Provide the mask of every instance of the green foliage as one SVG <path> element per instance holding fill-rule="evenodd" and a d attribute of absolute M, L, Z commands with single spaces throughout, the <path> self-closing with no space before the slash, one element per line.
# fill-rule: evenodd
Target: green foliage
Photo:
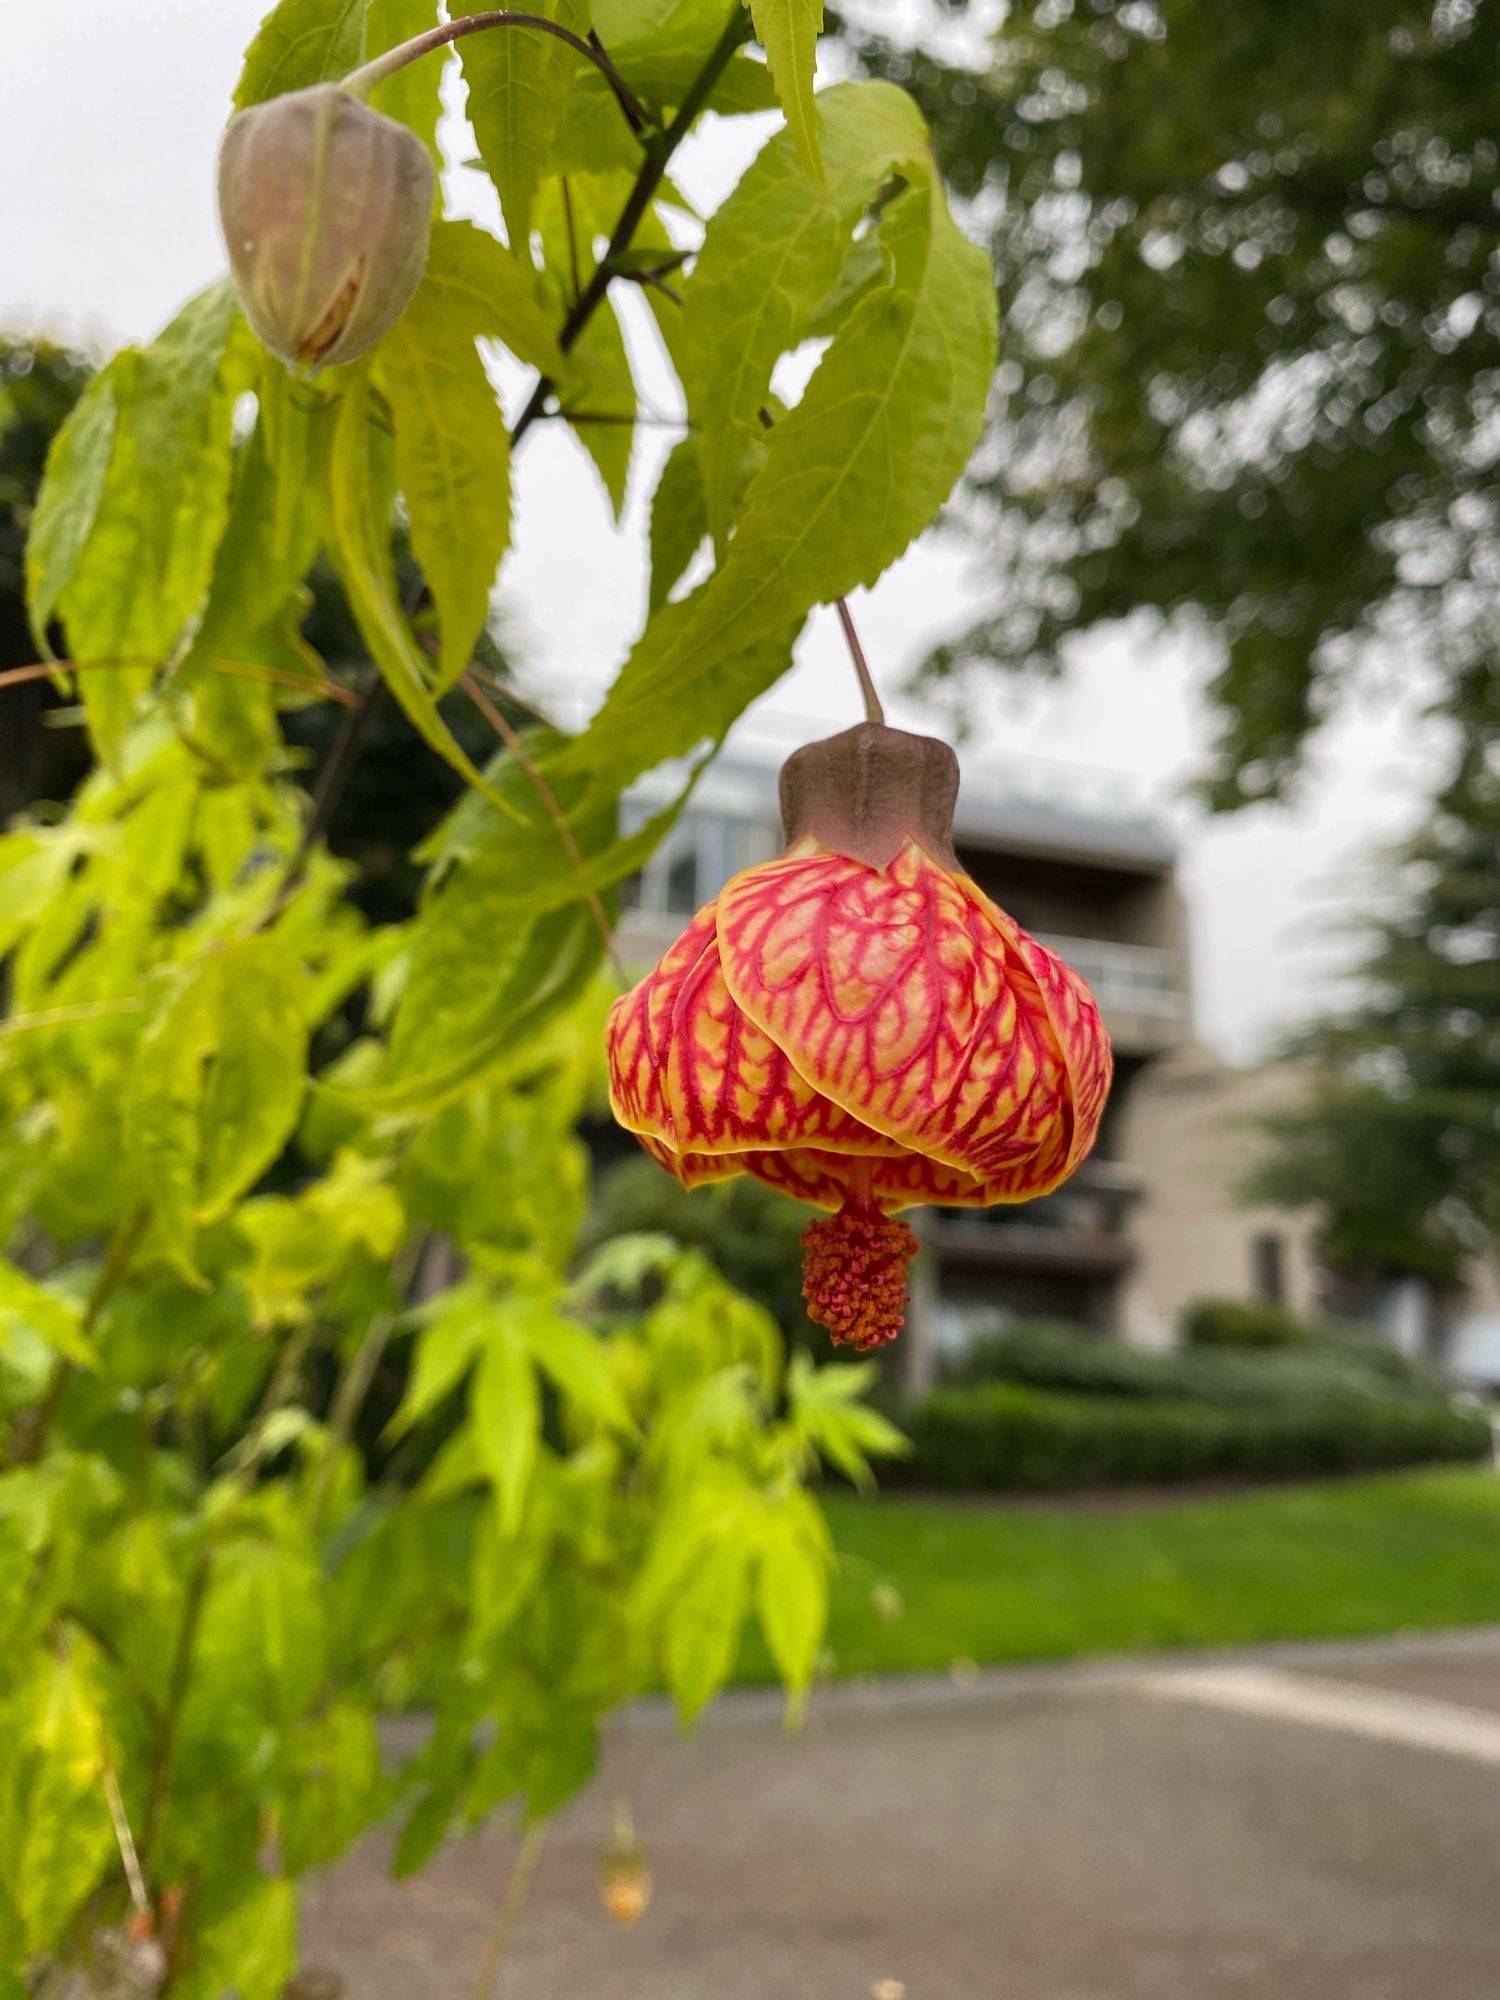
<path fill-rule="evenodd" d="M 1288 1308 L 1266 1301 L 1204 1298 L 1193 1302 L 1184 1310 L 1181 1333 L 1190 1346 L 1250 1350 L 1283 1349 L 1305 1346 L 1310 1338 L 1310 1327 Z"/>
<path fill-rule="evenodd" d="M 1312 1083 L 1306 1102 L 1271 1121 L 1272 1156 L 1255 1181 L 1257 1196 L 1317 1211 L 1322 1223 L 1322 1253 L 1331 1266 L 1360 1280 L 1413 1271 L 1444 1287 L 1462 1278 L 1470 1257 L 1500 1255 L 1500 1136 L 1493 1110 L 1500 1093 L 1500 764 L 1495 755 L 1500 693 L 1474 688 L 1474 722 L 1430 821 L 1389 863 L 1360 964 L 1360 998 L 1348 1010 L 1312 1028 L 1298 1043 Z"/>
<path fill-rule="evenodd" d="M 1176 1401 L 1163 1397 L 1061 1395 L 1009 1384 L 937 1390 L 905 1419 L 914 1449 L 913 1476 L 923 1483 L 950 1490 L 1043 1491 L 1219 1478 L 1289 1478 L 1449 1460 L 1478 1461 L 1492 1449 L 1487 1416 L 1442 1401 L 1389 1396 L 1307 1396 L 1281 1402 L 1216 1404 Z"/>
<path fill-rule="evenodd" d="M 1449 1394 L 1440 1377 L 1408 1360 L 1377 1335 L 1349 1329 L 1313 1328 L 1295 1349 L 1265 1348 L 1241 1352 L 1225 1346 L 1192 1346 L 1170 1353 L 1147 1351 L 1062 1324 L 1033 1321 L 977 1337 L 964 1352 L 950 1379 L 967 1384 L 1005 1381 L 1067 1393 L 1168 1398 L 1227 1405 L 1403 1394 L 1429 1400 Z"/>
<path fill-rule="evenodd" d="M 1098 0 L 1090 6 L 1022 0 L 1004 10 L 987 74 L 851 33 L 865 64 L 910 86 L 931 123 L 939 155 L 987 228 L 1008 320 L 1007 355 L 971 511 L 994 587 L 994 610 L 931 661 L 940 677 L 988 663 L 1055 670 L 1073 633 L 1141 611 L 1211 629 L 1223 660 L 1209 694 L 1221 728 L 1204 787 L 1221 809 L 1276 795 L 1295 773 L 1308 734 L 1358 687 L 1383 684 L 1390 658 L 1420 652 L 1461 724 L 1470 678 L 1495 682 L 1496 518 L 1491 466 L 1500 311 L 1492 281 L 1500 158 L 1492 142 L 1500 103 L 1488 7 L 1252 0 L 1228 10 L 1187 0 Z"/>
<path fill-rule="evenodd" d="M 577 1124 L 600 1096 L 601 954 L 613 887 L 645 860 L 687 795 L 621 838 L 619 796 L 648 768 L 717 741 L 780 671 L 808 611 L 880 572 L 938 512 L 978 431 L 995 339 L 987 264 L 954 227 L 914 109 L 885 85 L 836 92 L 817 178 L 812 6 L 756 5 L 771 70 L 745 52 L 741 0 L 598 0 L 591 18 L 644 112 L 627 117 L 594 68 L 552 39 L 512 26 L 463 41 L 472 113 L 511 241 L 439 220 L 424 281 L 405 316 L 367 360 L 298 380 L 257 351 L 226 285 L 210 286 L 153 343 L 110 360 L 61 424 L 31 527 L 30 617 L 80 694 L 97 763 L 72 800 L 0 835 L 0 1877 L 0 1984 L 49 1991 L 130 1931 L 160 1948 L 169 2000 L 275 2000 L 296 1962 L 297 1882 L 392 1816 L 401 1872 L 500 1807 L 541 1819 L 588 1781 L 608 1712 L 663 1680 L 690 1717 L 723 1685 L 753 1622 L 797 1708 L 821 1652 L 833 1550 L 807 1484 L 825 1466 L 858 1483 L 902 1441 L 863 1401 L 869 1370 L 790 1363 L 777 1322 L 684 1237 L 593 1233 L 577 1266 L 589 1175 Z M 710 525 L 696 450 L 676 455 L 652 531 L 653 606 L 616 690 L 582 736 L 515 724 L 482 659 L 492 589 L 527 496 L 516 449 L 538 413 L 565 415 L 620 507 L 630 475 L 636 393 L 611 290 L 685 265 L 688 305 L 651 293 L 689 408 L 712 419 L 718 567 L 683 604 L 665 601 Z M 753 174 L 805 255 L 791 312 L 769 322 L 757 308 L 774 275 L 733 248 L 746 220 L 709 221 L 702 267 L 666 168 L 696 109 L 763 110 L 778 91 L 794 119 Z M 338 76 L 434 22 L 429 0 L 279 0 L 250 48 L 237 104 Z M 351 763 L 383 728 L 395 785 L 380 805 L 392 845 L 416 835 L 424 886 L 382 923 L 324 838 Z M 373 101 L 433 144 L 441 65 L 433 58 L 386 76 Z M 759 435 L 774 363 L 814 334 L 832 342 L 801 404 Z M 415 824 L 406 767 L 424 745 L 467 785 L 440 825 Z M 496 341 L 540 379 L 512 430 L 494 394 L 486 355 Z M 723 328 L 754 325 L 753 363 L 724 405 L 709 393 Z M 431 1735 L 388 1769 L 380 1723 L 418 1701 L 433 1713 Z M 288 776 L 294 742 L 325 746 L 310 798 Z M 477 753 L 454 704 L 468 699 L 502 740 Z"/>

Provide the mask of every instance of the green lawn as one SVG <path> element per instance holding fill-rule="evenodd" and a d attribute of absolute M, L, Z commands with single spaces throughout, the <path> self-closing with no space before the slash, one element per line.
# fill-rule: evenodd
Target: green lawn
<path fill-rule="evenodd" d="M 1183 1501 L 1123 1502 L 1119 1510 L 1057 1504 L 956 1503 L 899 1496 L 866 1500 L 840 1493 L 826 1498 L 841 1561 L 828 1641 L 839 1675 L 949 1669 L 955 1660 L 997 1662 L 1308 1637 L 1349 1636 L 1500 1621 L 1500 1478 L 1487 1471 L 1442 1469 Z M 747 1677 L 765 1678 L 763 1659 L 746 1660 Z"/>

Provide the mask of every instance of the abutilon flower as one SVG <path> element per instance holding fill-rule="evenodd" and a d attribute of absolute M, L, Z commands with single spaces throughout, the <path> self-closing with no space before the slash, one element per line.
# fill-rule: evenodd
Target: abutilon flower
<path fill-rule="evenodd" d="M 867 1349 L 895 1337 L 904 1321 L 906 1272 L 917 1240 L 893 1212 L 920 1203 L 975 1207 L 1024 1201 L 1054 1190 L 1084 1158 L 1095 1139 L 1111 1076 L 1110 1044 L 1087 986 L 1063 962 L 1019 927 L 964 874 L 950 843 L 959 768 L 946 744 L 869 722 L 793 754 L 780 778 L 785 854 L 739 873 L 695 918 L 649 976 L 615 1004 L 607 1030 L 613 1112 L 658 1162 L 689 1188 L 742 1173 L 831 1212 L 805 1232 L 805 1295 L 810 1315 L 840 1343 Z"/>

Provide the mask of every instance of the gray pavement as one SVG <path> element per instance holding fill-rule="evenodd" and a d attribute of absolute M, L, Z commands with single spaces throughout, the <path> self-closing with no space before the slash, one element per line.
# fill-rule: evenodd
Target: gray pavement
<path fill-rule="evenodd" d="M 786 1737 L 760 1697 L 731 1697 L 691 1742 L 680 1742 L 659 1709 L 637 1710 L 612 1735 L 604 1782 L 552 1831 L 498 1989 L 502 2000 L 1489 2000 L 1500 1994 L 1500 1632 L 1377 1646 L 1280 1648 L 1249 1655 L 989 1673 L 964 1687 L 926 1681 L 831 1692 L 798 1737 Z M 352 2000 L 432 2000 L 467 1994 L 515 1846 L 498 1826 L 452 1848 L 421 1878 L 394 1886 L 384 1878 L 385 1849 L 373 1842 L 309 1896 L 307 1958 L 341 1973 Z M 615 1791 L 625 1789 L 652 1857 L 655 1901 L 634 1932 L 616 1930 L 599 1907 L 595 1870 Z"/>

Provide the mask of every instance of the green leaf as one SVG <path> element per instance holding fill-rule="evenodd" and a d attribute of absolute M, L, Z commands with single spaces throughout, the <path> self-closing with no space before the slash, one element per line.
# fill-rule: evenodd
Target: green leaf
<path fill-rule="evenodd" d="M 692 1720 L 727 1680 L 735 1662 L 748 1601 L 751 1550 L 744 1540 L 732 1533 L 701 1549 L 676 1590 L 667 1616 L 665 1658 L 668 1683 L 685 1719 Z"/>
<path fill-rule="evenodd" d="M 21 1958 L 55 1945 L 80 1903 L 90 1893 L 114 1852 L 114 1837 L 104 1790 L 105 1727 L 95 1688 L 83 1665 L 82 1639 L 76 1639 L 65 1657 L 48 1657 L 0 1712 L 0 1870 L 23 1927 Z"/>
<path fill-rule="evenodd" d="M 53 444 L 28 557 L 28 587 L 35 624 L 43 630 L 54 609 L 63 620 L 91 732 L 103 758 L 116 761 L 139 696 L 201 608 L 228 513 L 234 402 L 249 380 L 249 347 L 231 338 L 236 326 L 232 292 L 226 280 L 199 294 L 149 347 L 117 353 Z"/>
<path fill-rule="evenodd" d="M 404 66 L 375 87 L 369 100 L 374 109 L 415 131 L 441 166 L 436 134 L 441 109 L 440 90 L 444 61 L 442 54 L 430 54 Z M 437 23 L 438 0 L 366 0 L 362 60 L 369 60 L 425 31 Z"/>
<path fill-rule="evenodd" d="M 434 1410 L 461 1381 L 483 1347 L 495 1306 L 486 1293 L 477 1286 L 461 1286 L 441 1295 L 424 1309 L 415 1348 L 415 1360 L 401 1403 L 386 1429 L 387 1438 L 402 1435 Z"/>
<path fill-rule="evenodd" d="M 392 694 L 425 742 L 502 811 L 510 810 L 448 730 L 428 684 L 426 664 L 396 596 L 387 517 L 376 508 L 378 466 L 374 459 L 384 446 L 369 424 L 369 378 L 362 374 L 351 383 L 339 405 L 330 470 L 330 522 L 333 557 L 360 632 Z"/>
<path fill-rule="evenodd" d="M 7 1261 L 0 1259 L 0 1352 L 4 1352 L 12 1341 L 29 1334 L 39 1338 L 58 1354 L 88 1369 L 97 1365 L 98 1354 L 84 1329 L 82 1311 L 73 1301 L 48 1290 Z"/>
<path fill-rule="evenodd" d="M 788 620 L 876 579 L 939 511 L 979 436 L 995 349 L 994 294 L 988 259 L 958 233 L 935 180 L 914 188 L 891 209 L 881 230 L 893 277 L 861 301 L 818 367 L 800 404 L 775 428 L 722 565 L 700 592 L 657 612 L 568 761 L 619 761 L 622 746 L 656 740 L 661 756 L 673 754 L 693 724 L 707 734 L 723 728 L 728 678 L 747 700 L 769 684 L 775 673 L 757 682 L 744 648 L 784 635 Z M 726 678 L 726 662 L 744 670 Z"/>
<path fill-rule="evenodd" d="M 357 67 L 365 57 L 365 0 L 281 0 L 264 19 L 248 49 L 234 99 L 236 110 L 315 83 L 338 79 Z"/>
<path fill-rule="evenodd" d="M 552 139 L 562 116 L 570 85 L 582 59 L 557 37 L 537 29 L 504 27 L 469 35 L 459 46 L 468 92 L 468 113 L 483 162 L 499 193 L 509 243 L 519 256 L 529 259 L 531 215 Z M 539 0 L 532 10 L 584 37 L 589 30 L 589 10 L 584 0 Z M 451 10 L 456 18 L 485 10 L 465 3 Z"/>
<path fill-rule="evenodd" d="M 124 1097 L 127 1160 L 136 1186 L 151 1203 L 157 1229 L 181 1270 L 191 1275 L 193 1238 L 198 1225 L 223 1215 L 277 1157 L 296 1126 L 304 1090 L 307 1038 L 303 967 L 274 936 L 259 934 L 219 948 L 188 970 L 141 1039 Z"/>
<path fill-rule="evenodd" d="M 808 1533 L 805 1495 L 797 1494 L 789 1501 L 768 1508 L 761 1523 L 756 1591 L 757 1613 L 773 1659 L 789 1691 L 791 1715 L 798 1716 L 812 1678 L 827 1619 L 828 1601 L 827 1560 L 817 1540 Z"/>
<path fill-rule="evenodd" d="M 809 180 L 788 133 L 779 134 L 766 145 L 708 226 L 701 254 L 684 292 L 681 362 L 690 411 L 698 428 L 709 529 L 723 546 L 749 471 L 748 454 L 764 437 L 759 419 L 777 359 L 805 338 L 816 313 L 838 284 L 850 251 L 852 231 L 875 194 L 896 169 L 931 175 L 925 128 L 913 100 L 891 85 L 844 84 L 822 93 L 824 178 L 820 185 Z"/>
<path fill-rule="evenodd" d="M 601 476 L 617 523 L 622 516 L 628 487 L 637 412 L 637 396 L 621 325 L 613 301 L 608 299 L 594 315 L 568 355 L 566 385 L 559 402 L 564 414 Z"/>
<path fill-rule="evenodd" d="M 619 1388 L 609 1368 L 607 1347 L 586 1328 L 539 1300 L 529 1309 L 517 1308 L 518 1324 L 535 1363 L 576 1409 L 612 1429 L 630 1434 L 635 1428 Z"/>
<path fill-rule="evenodd" d="M 437 230 L 423 281 L 410 306 L 384 341 L 378 371 L 395 423 L 396 472 L 409 514 L 413 550 L 435 598 L 440 618 L 441 651 L 436 693 L 451 687 L 465 669 L 489 614 L 490 591 L 510 536 L 510 452 L 506 422 L 475 346 L 475 335 L 484 329 L 475 310 L 472 257 L 466 250 L 482 233 L 459 225 Z"/>
<path fill-rule="evenodd" d="M 697 440 L 689 435 L 678 442 L 664 463 L 652 501 L 649 536 L 650 554 L 649 608 L 653 612 L 659 609 L 687 568 L 708 533 L 701 463 Z"/>
<path fill-rule="evenodd" d="M 497 1306 L 476 1381 L 470 1419 L 478 1436 L 482 1460 L 495 1489 L 502 1531 L 515 1533 L 536 1462 L 540 1428 L 540 1403 L 531 1354 L 519 1323 Z"/>
<path fill-rule="evenodd" d="M 386 1795 L 380 1744 L 369 1710 L 341 1702 L 314 1720 L 298 1738 L 294 1756 L 294 1771 L 281 1820 L 283 1864 L 292 1876 L 329 1863 L 349 1848 L 381 1810 Z"/>
<path fill-rule="evenodd" d="M 172 1978 L 173 2000 L 222 2000 L 231 1993 L 239 2000 L 278 2000 L 296 1965 L 297 1901 L 295 1886 L 286 1879 L 220 1875 L 205 1896 L 186 1970 Z"/>
<path fill-rule="evenodd" d="M 191 1782 L 212 1782 L 214 1767 L 227 1754 L 254 1756 L 268 1730 L 290 1728 L 313 1702 L 327 1669 L 327 1594 L 319 1568 L 308 1550 L 241 1534 L 217 1548 L 197 1630 L 192 1683 L 181 1716 L 183 1770 Z"/>
<path fill-rule="evenodd" d="M 817 110 L 813 91 L 817 41 L 823 25 L 823 0 L 748 0 L 756 32 L 765 50 L 787 125 L 808 172 L 815 178 L 821 177 Z"/>

